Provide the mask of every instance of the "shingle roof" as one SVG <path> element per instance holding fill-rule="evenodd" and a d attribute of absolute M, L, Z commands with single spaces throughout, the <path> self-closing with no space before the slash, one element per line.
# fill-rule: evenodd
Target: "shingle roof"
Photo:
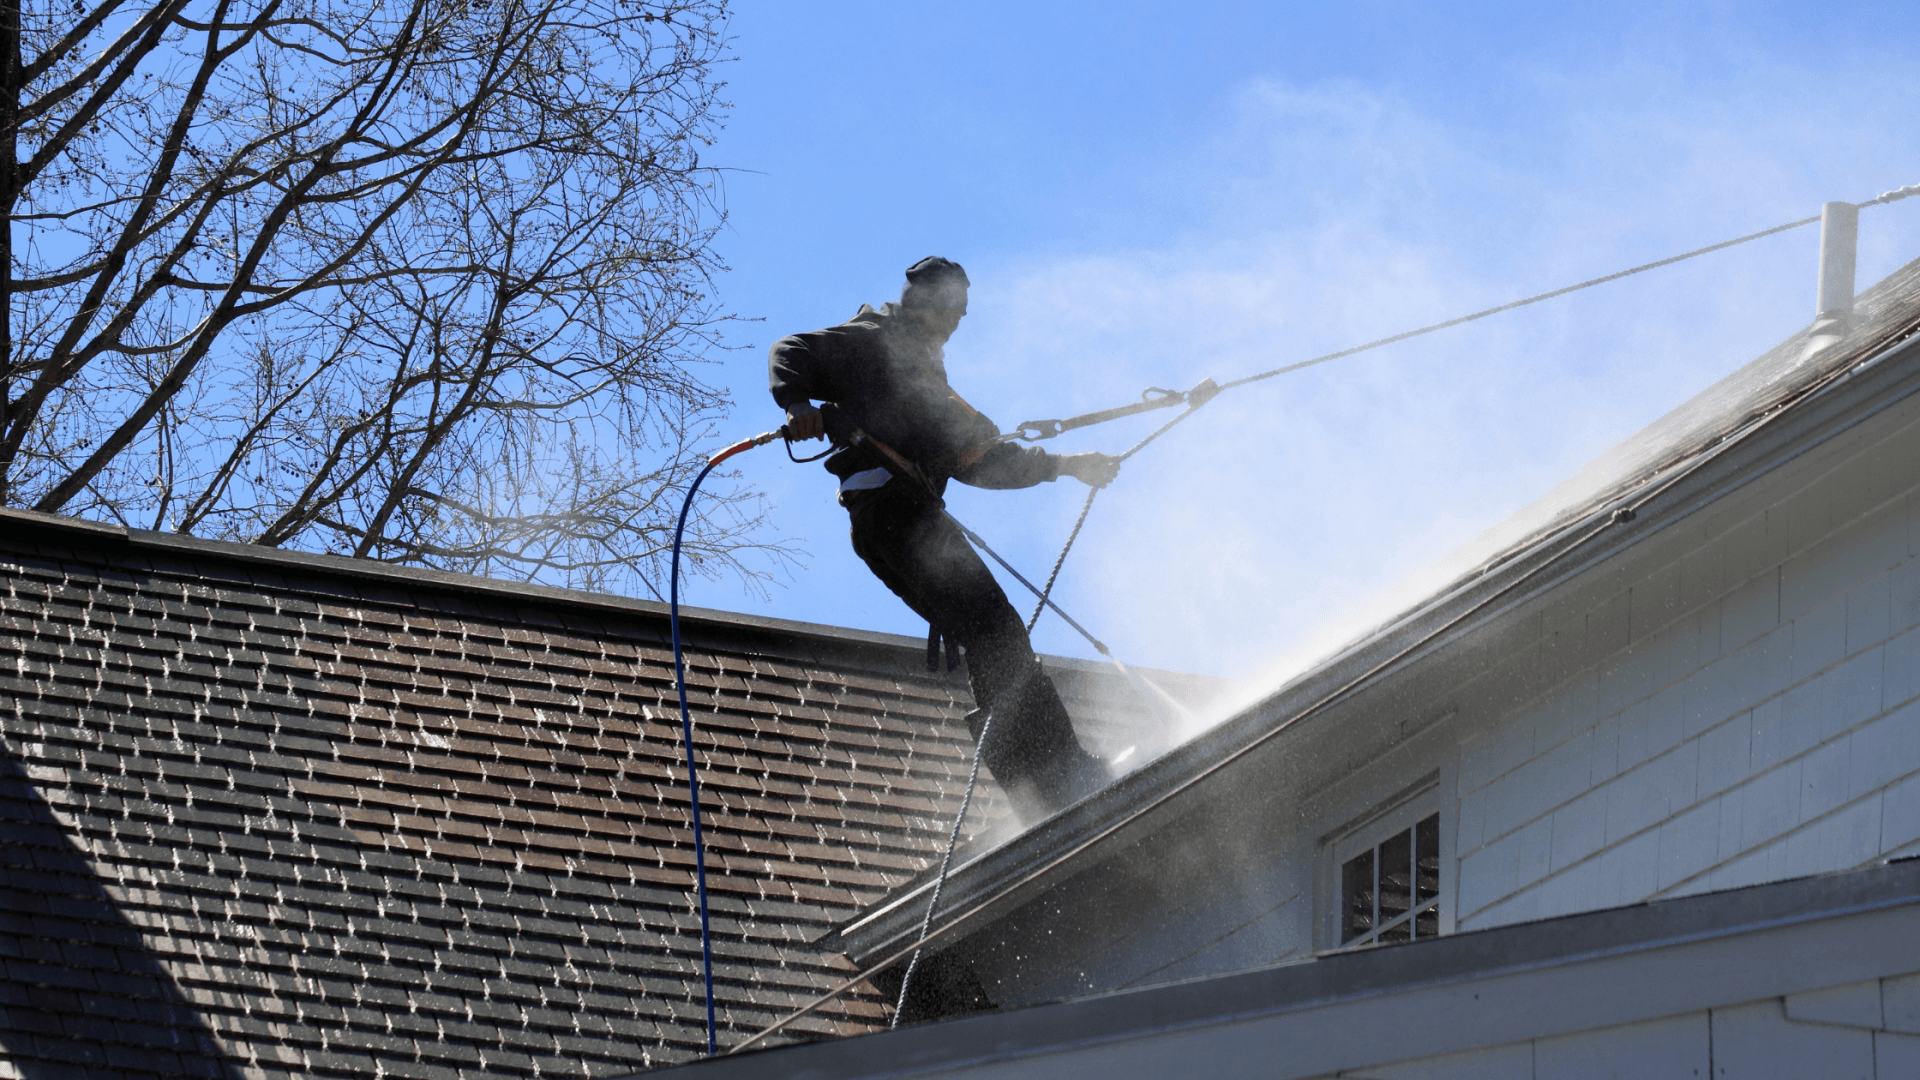
<path fill-rule="evenodd" d="M 691 1057 L 703 1043 L 698 930 L 680 743 L 663 606 L 0 512 L 0 734 L 0 825 L 5 825 L 0 1044 L 27 1076 L 59 1063 L 89 1077 L 184 1074 L 411 1076 L 616 1074 Z M 698 718 L 721 1025 L 749 1031 L 852 970 L 844 957 L 809 942 L 929 865 L 956 809 L 971 750 L 960 716 L 971 706 L 959 674 L 927 674 L 919 644 L 896 637 L 697 612 L 688 617 L 690 697 Z M 886 1015 L 875 993 L 862 993 L 822 1012 L 801 1038 L 870 1030 Z M 1005 800 L 988 784 L 977 796 L 969 834 L 1006 827 Z M 1103 677 L 1079 666 L 1083 688 Z"/>
<path fill-rule="evenodd" d="M 1443 567 L 1462 574 L 1523 555 L 1544 538 L 1713 449 L 1729 435 L 1839 370 L 1913 336 L 1920 307 L 1920 259 L 1896 270 L 1858 296 L 1847 320 L 1814 322 L 1670 410 L 1648 426 L 1605 451 L 1538 500 L 1492 526 L 1445 561 Z"/>

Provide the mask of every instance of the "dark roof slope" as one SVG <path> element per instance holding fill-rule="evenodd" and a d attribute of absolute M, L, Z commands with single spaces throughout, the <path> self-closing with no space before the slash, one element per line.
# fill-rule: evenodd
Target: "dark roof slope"
<path fill-rule="evenodd" d="M 58 1066 L 91 1077 L 232 1072 L 345 1076 L 592 1075 L 688 1059 L 703 1043 L 693 860 L 663 605 L 0 512 L 1 909 L 0 1044 L 26 1076 Z M 928 675 L 917 641 L 698 611 L 688 616 L 690 694 L 698 717 L 721 1025 L 745 1033 L 848 974 L 846 959 L 809 943 L 929 864 L 956 809 L 972 747 L 960 718 L 970 704 L 959 674 Z M 823 1012 L 799 1037 L 866 1031 L 882 1023 L 886 1007 L 869 991 Z M 1006 827 L 1005 800 L 984 785 L 969 832 Z M 1067 660 L 1085 695 L 1099 673 Z"/>

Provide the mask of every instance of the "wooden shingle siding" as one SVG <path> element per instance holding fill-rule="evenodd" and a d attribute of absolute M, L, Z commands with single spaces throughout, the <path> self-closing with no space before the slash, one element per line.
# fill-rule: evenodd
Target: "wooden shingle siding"
<path fill-rule="evenodd" d="M 665 618 L 433 584 L 271 565 L 244 557 L 108 542 L 52 527 L 0 536 L 0 822 L 6 830 L 0 885 L 0 1037 L 9 1076 L 582 1076 L 624 1072 L 692 1057 L 704 1043 L 691 837 Z M 820 644 L 699 618 L 690 621 L 689 696 L 697 717 L 723 1045 L 848 975 L 846 959 L 809 946 L 838 921 L 930 865 L 957 806 L 971 750 L 960 716 L 970 706 L 960 677 L 926 675 L 910 646 L 819 657 Z M 872 992 L 852 994 L 794 1029 L 801 1039 L 883 1026 L 887 1007 Z M 998 790 L 982 785 L 969 832 L 1001 827 L 1008 813 Z"/>
<path fill-rule="evenodd" d="M 1622 586 L 1611 600 L 1571 615 L 1553 633 L 1556 644 L 1589 660 L 1569 680 L 1469 740 L 1458 759 L 1459 927 L 1476 928 L 1836 870 L 1920 849 L 1920 559 L 1920 426 L 1911 424 L 1768 506 L 1703 526 L 1701 540 L 1686 556 Z"/>

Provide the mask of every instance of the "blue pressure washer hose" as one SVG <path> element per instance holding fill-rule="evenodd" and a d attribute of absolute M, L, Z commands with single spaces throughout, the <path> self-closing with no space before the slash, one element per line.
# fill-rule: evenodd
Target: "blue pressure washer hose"
<path fill-rule="evenodd" d="M 696 860 L 696 878 L 700 912 L 706 1015 L 707 1054 L 711 1056 L 717 1052 L 710 923 L 699 793 L 693 741 L 693 731 L 687 701 L 682 644 L 679 622 L 679 561 L 683 534 L 692 503 L 701 484 L 713 469 L 730 457 L 779 438 L 782 432 L 774 431 L 744 440 L 721 451 L 710 458 L 691 485 L 680 513 L 674 537 L 670 566 L 670 622 L 675 668 L 675 675 L 685 754 Z"/>
<path fill-rule="evenodd" d="M 784 428 L 735 443 L 714 455 L 691 483 L 675 529 L 670 566 L 670 623 L 696 855 L 696 877 L 700 910 L 706 1009 L 707 1054 L 717 1053 L 709 908 L 692 725 L 686 697 L 682 639 L 679 626 L 679 562 L 685 524 L 699 486 L 715 467 L 731 457 L 784 436 Z M 915 467 L 886 445 L 849 426 L 832 405 L 821 406 L 832 448 L 867 441 L 893 462 L 896 469 L 940 500 Z M 945 510 L 942 502 L 941 510 L 972 542 L 981 548 L 1079 633 L 1132 682 L 1143 681 L 1115 658 L 1108 649 L 1055 604 L 1046 592 L 1033 586 L 979 537 Z M 920 937 L 926 938 L 978 774 L 978 745 L 963 801 L 950 836 Z M 916 949 L 905 973 L 893 1020 L 896 1025 L 921 953 Z"/>

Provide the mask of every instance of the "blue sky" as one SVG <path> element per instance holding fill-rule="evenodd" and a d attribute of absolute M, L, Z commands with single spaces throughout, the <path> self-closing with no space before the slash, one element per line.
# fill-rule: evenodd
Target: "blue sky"
<path fill-rule="evenodd" d="M 1127 402 L 1144 388 L 1228 379 L 1770 226 L 1920 180 L 1920 5 L 1783 5 L 974 3 L 941 5 L 743 1 L 735 6 L 730 121 L 707 160 L 728 170 L 719 299 L 741 317 L 709 377 L 732 392 L 734 437 L 778 424 L 764 385 L 764 348 L 779 335 L 842 321 L 860 304 L 895 298 L 904 266 L 936 252 L 965 263 L 975 284 L 971 315 L 948 348 L 955 387 L 1003 425 Z M 1809 229 L 1235 393 L 1140 456 L 1101 497 L 1062 578 L 1058 599 L 1131 662 L 1236 675 L 1307 657 L 1418 595 L 1417 572 L 1532 500 L 1610 445 L 1810 321 L 1818 231 Z M 692 581 L 692 604 L 918 635 L 925 630 L 851 555 L 829 477 L 769 449 L 741 459 L 741 478 L 767 491 L 780 530 L 806 553 L 764 598 L 727 581 Z M 954 510 L 1032 574 L 1045 574 L 1084 492 L 1067 479 L 1024 492 L 959 492 Z M 1920 199 L 1862 213 L 1862 287 L 1920 254 Z M 1148 429 L 1138 420 L 1059 440 L 1061 450 L 1123 448 Z M 1089 656 L 1086 646 L 1049 617 L 1035 636 L 1040 649 Z"/>

